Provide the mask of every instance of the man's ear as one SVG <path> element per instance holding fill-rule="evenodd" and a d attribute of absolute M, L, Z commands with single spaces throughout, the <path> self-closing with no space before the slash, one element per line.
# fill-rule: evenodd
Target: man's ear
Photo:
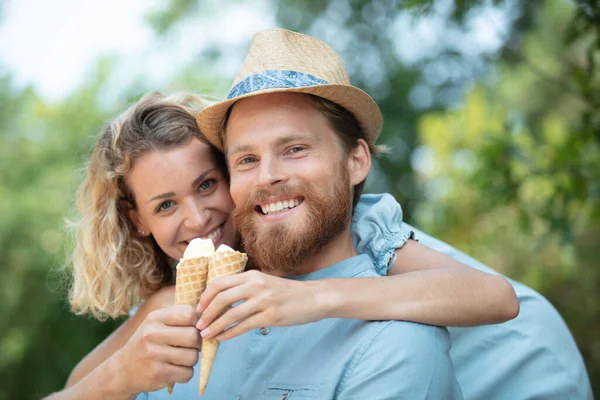
<path fill-rule="evenodd" d="M 120 205 L 122 209 L 125 213 L 127 217 L 131 222 L 137 230 L 139 235 L 144 236 L 149 236 L 150 232 L 145 226 L 142 221 L 138 211 L 137 210 L 130 201 L 125 200 L 121 200 Z"/>
<path fill-rule="evenodd" d="M 347 164 L 350 175 L 350 182 L 352 186 L 354 186 L 364 181 L 367 177 L 370 171 L 372 165 L 371 156 L 368 145 L 365 140 L 359 138 L 357 146 L 348 154 Z"/>

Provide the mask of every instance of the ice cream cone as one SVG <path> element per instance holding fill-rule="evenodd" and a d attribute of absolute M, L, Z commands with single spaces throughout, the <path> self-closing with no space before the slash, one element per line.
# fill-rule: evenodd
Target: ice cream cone
<path fill-rule="evenodd" d="M 195 307 L 198 302 L 200 297 L 206 286 L 209 261 L 209 257 L 193 257 L 195 258 L 184 259 L 177 265 L 176 281 L 175 304 L 186 304 Z M 167 393 L 171 394 L 175 384 L 169 384 Z"/>
<path fill-rule="evenodd" d="M 176 304 L 187 304 L 195 307 L 197 304 L 199 299 L 207 284 L 207 278 L 209 258 L 207 257 L 198 257 L 181 261 L 177 268 L 176 281 L 176 287 L 175 300 Z"/>
<path fill-rule="evenodd" d="M 208 284 L 218 277 L 240 273 L 244 270 L 247 260 L 247 254 L 235 251 L 216 251 L 213 255 L 210 260 L 208 271 Z M 216 355 L 220 343 L 214 338 L 202 340 L 201 355 L 200 380 L 199 394 L 202 396 L 204 394 Z"/>

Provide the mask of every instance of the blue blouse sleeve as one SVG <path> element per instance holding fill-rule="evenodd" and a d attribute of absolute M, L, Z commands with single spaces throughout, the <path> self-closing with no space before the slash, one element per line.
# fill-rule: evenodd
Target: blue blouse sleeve
<path fill-rule="evenodd" d="M 387 275 L 388 265 L 395 257 L 395 249 L 400 248 L 414 235 L 413 231 L 403 227 L 403 215 L 401 207 L 392 195 L 386 194 L 366 194 L 361 196 L 360 200 L 355 209 L 352 219 L 352 232 L 355 247 L 358 253 L 369 255 L 373 261 L 377 272 L 381 275 Z"/>

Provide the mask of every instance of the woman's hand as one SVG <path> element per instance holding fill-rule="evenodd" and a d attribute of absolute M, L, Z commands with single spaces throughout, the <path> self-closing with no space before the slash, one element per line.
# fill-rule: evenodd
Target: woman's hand
<path fill-rule="evenodd" d="M 197 311 L 201 316 L 197 326 L 204 338 L 217 336 L 220 341 L 227 340 L 256 328 L 271 326 L 282 326 L 299 325 L 317 321 L 326 317 L 327 309 L 326 302 L 320 287 L 320 283 L 316 281 L 297 281 L 271 276 L 255 270 L 251 270 L 240 274 L 218 278 L 209 285 L 201 296 Z M 244 302 L 233 307 L 235 303 Z M 234 323 L 238 324 L 227 329 Z"/>
<path fill-rule="evenodd" d="M 144 308 L 148 308 L 148 313 L 152 311 L 168 307 L 175 305 L 175 285 L 170 285 L 162 288 L 150 296 L 150 297 L 140 308 L 140 312 Z"/>
<path fill-rule="evenodd" d="M 148 392 L 160 389 L 172 383 L 184 383 L 190 380 L 193 374 L 193 368 L 198 360 L 198 353 L 200 346 L 200 336 L 198 331 L 195 327 L 198 318 L 193 307 L 186 305 L 176 305 L 151 312 L 129 340 L 109 361 L 118 369 L 123 392 L 131 393 Z"/>

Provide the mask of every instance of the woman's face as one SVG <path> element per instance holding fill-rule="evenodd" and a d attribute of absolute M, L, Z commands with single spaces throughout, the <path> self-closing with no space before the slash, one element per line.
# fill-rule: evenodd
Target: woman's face
<path fill-rule="evenodd" d="M 173 259 L 181 258 L 189 242 L 195 238 L 210 238 L 216 246 L 225 244 L 233 248 L 237 247 L 239 237 L 230 216 L 233 206 L 228 183 L 213 155 L 209 146 L 191 137 L 184 145 L 168 150 L 153 150 L 143 154 L 135 159 L 131 169 L 124 179 L 133 196 L 137 207 L 129 212 L 129 217 L 139 230 L 143 231 L 145 235 L 152 235 L 162 250 Z"/>

